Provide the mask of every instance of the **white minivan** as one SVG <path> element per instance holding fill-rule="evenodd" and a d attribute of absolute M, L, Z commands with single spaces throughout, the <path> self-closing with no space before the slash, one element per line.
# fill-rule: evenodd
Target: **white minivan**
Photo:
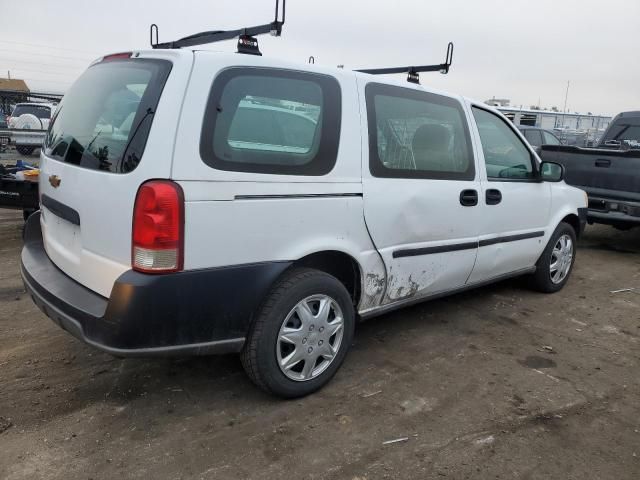
<path fill-rule="evenodd" d="M 337 372 L 352 342 L 355 322 L 415 303 L 519 275 L 529 275 L 536 289 L 552 293 L 565 286 L 574 263 L 576 239 L 585 225 L 586 194 L 562 182 L 562 166 L 542 162 L 509 120 L 485 104 L 415 85 L 351 71 L 306 64 L 291 64 L 258 56 L 216 53 L 210 51 L 158 49 L 106 56 L 90 66 L 65 95 L 50 126 L 40 157 L 41 210 L 27 221 L 21 276 L 35 303 L 60 326 L 88 344 L 118 356 L 240 353 L 247 374 L 263 389 L 284 397 L 297 397 L 319 389 Z"/>

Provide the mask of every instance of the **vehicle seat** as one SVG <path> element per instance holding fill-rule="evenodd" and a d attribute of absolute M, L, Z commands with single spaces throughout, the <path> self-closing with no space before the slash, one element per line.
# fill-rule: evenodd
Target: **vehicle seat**
<path fill-rule="evenodd" d="M 450 170 L 452 167 L 452 153 L 450 149 L 452 135 L 449 130 L 444 126 L 435 124 L 426 124 L 419 127 L 415 133 L 412 142 L 412 150 L 417 170 L 436 171 Z"/>

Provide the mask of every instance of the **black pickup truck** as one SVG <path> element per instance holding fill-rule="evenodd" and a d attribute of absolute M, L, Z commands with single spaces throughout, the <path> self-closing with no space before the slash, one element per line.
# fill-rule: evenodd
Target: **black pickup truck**
<path fill-rule="evenodd" d="M 540 155 L 543 160 L 562 164 L 565 168 L 565 181 L 569 184 L 585 190 L 589 196 L 588 222 L 607 224 L 625 230 L 640 225 L 640 111 L 621 113 L 615 117 L 595 148 L 584 148 L 569 146 L 546 145 L 541 147 Z"/>

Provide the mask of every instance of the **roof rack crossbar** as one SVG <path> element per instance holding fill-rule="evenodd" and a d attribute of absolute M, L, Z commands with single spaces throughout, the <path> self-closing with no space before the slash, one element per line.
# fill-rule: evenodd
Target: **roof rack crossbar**
<path fill-rule="evenodd" d="M 414 83 L 419 83 L 419 72 L 439 72 L 446 75 L 448 73 L 452 63 L 454 46 L 452 42 L 448 42 L 446 57 L 444 63 L 435 65 L 410 66 L 367 69 L 360 69 L 355 71 L 359 72 L 377 75 L 403 73 L 407 73 L 408 75 L 407 81 Z"/>
<path fill-rule="evenodd" d="M 282 0 L 282 15 L 279 19 L 279 8 L 280 0 L 276 0 L 275 14 L 275 18 L 273 22 L 266 24 L 227 31 L 221 30 L 206 31 L 187 36 L 175 41 L 158 43 L 158 28 L 156 24 L 152 24 L 150 28 L 150 35 L 151 47 L 155 49 L 173 49 L 208 44 L 231 39 L 238 37 L 253 37 L 257 35 L 266 34 L 270 33 L 275 36 L 280 36 L 282 32 L 282 27 L 285 23 L 286 7 L 286 0 Z"/>

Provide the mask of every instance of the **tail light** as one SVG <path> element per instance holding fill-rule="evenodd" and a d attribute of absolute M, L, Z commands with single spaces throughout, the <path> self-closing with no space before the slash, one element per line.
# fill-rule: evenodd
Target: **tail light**
<path fill-rule="evenodd" d="M 181 187 L 174 182 L 163 180 L 154 180 L 142 184 L 137 193 L 133 215 L 132 242 L 132 268 L 137 271 L 148 273 L 162 273 L 179 271 L 183 269 L 184 237 L 184 197 Z"/>
<path fill-rule="evenodd" d="M 122 53 L 117 53 L 104 56 L 101 60 L 103 62 L 113 60 L 118 60 L 131 58 L 132 54 L 132 52 L 120 52 Z"/>

